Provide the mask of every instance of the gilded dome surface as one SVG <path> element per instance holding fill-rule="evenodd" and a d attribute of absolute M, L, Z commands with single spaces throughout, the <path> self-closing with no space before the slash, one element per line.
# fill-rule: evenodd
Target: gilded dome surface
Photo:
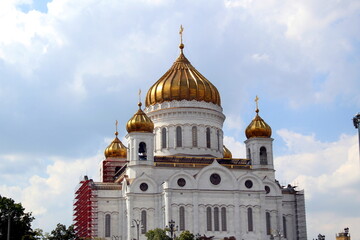
<path fill-rule="evenodd" d="M 118 138 L 118 133 L 116 130 L 115 134 L 116 136 L 115 138 L 107 148 L 105 149 L 104 154 L 106 158 L 111 157 L 127 158 L 127 150 L 125 146 L 123 144 Z"/>
<path fill-rule="evenodd" d="M 176 100 L 178 101 L 185 100 L 191 101 L 192 100 L 209 102 L 221 106 L 220 94 L 215 86 L 193 67 L 183 53 L 184 44 L 180 44 L 181 53 L 172 66 L 147 92 L 145 104 L 147 107 L 153 104 Z"/>
<path fill-rule="evenodd" d="M 223 158 L 232 158 L 232 154 L 230 150 L 224 145 L 223 146 Z"/>
<path fill-rule="evenodd" d="M 143 104 L 139 103 L 139 105 L 138 103 L 139 109 L 129 121 L 127 122 L 126 127 L 128 133 L 133 132 L 150 132 L 152 133 L 154 129 L 154 125 L 150 118 L 142 111 L 141 106 Z"/>
<path fill-rule="evenodd" d="M 257 108 L 256 112 L 256 116 L 248 126 L 245 131 L 246 136 L 249 140 L 249 138 L 259 137 L 270 138 L 272 133 L 271 127 L 258 115 L 259 111 Z"/>

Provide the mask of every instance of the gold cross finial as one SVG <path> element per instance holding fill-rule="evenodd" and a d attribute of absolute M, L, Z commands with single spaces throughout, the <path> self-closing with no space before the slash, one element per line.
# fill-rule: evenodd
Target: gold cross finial
<path fill-rule="evenodd" d="M 182 40 L 183 31 L 184 29 L 182 25 L 180 25 L 180 31 L 179 29 L 180 38 L 180 42 L 181 40 L 180 44 L 183 44 L 183 38 Z"/>
<path fill-rule="evenodd" d="M 139 89 L 138 93 L 139 99 L 139 103 L 141 103 L 141 89 Z"/>
<path fill-rule="evenodd" d="M 260 111 L 259 110 L 258 107 L 258 103 L 259 99 L 257 95 L 255 99 L 256 105 L 256 112 Z"/>
<path fill-rule="evenodd" d="M 117 137 L 118 133 L 118 121 L 117 119 L 115 124 L 116 126 L 116 130 L 115 134 Z"/>

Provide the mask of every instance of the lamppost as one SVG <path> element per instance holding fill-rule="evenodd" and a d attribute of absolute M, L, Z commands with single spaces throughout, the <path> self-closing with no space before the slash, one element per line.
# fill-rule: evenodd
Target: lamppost
<path fill-rule="evenodd" d="M 131 226 L 132 228 L 136 227 L 137 231 L 137 240 L 139 240 L 139 230 L 140 226 L 142 223 L 142 221 L 137 219 L 132 219 L 132 226 Z"/>
<path fill-rule="evenodd" d="M 13 216 L 14 211 L 11 210 L 6 212 L 7 211 L 0 210 L 0 212 L 1 220 L 5 220 L 7 217 L 8 222 L 7 229 L 7 240 L 10 240 L 10 235 L 11 219 L 12 214 Z"/>
<path fill-rule="evenodd" d="M 315 240 L 325 240 L 325 235 L 318 234 L 318 238 Z M 314 239 L 313 238 L 313 240 L 314 240 Z"/>
<path fill-rule="evenodd" d="M 358 114 L 354 116 L 353 121 L 354 127 L 358 129 L 359 145 L 359 156 L 360 154 L 360 113 L 358 113 Z"/>
<path fill-rule="evenodd" d="M 169 222 L 169 226 L 166 226 L 167 229 L 168 227 L 171 237 L 171 239 L 174 239 L 174 232 L 177 231 L 177 227 L 178 229 L 177 225 L 175 228 L 175 221 L 171 220 Z"/>

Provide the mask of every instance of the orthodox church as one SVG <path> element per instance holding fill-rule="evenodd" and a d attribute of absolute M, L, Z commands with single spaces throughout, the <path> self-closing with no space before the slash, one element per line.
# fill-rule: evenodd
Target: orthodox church
<path fill-rule="evenodd" d="M 184 54 L 184 45 L 181 40 L 180 54 L 168 71 L 148 89 L 145 101 L 145 107 L 139 102 L 137 111 L 126 124 L 126 146 L 119 140 L 117 130 L 115 134 L 115 138 L 105 150 L 105 158 L 100 165 L 100 182 L 96 182 L 86 176 L 80 182 L 75 192 L 74 207 L 74 217 L 75 231 L 79 237 L 126 240 L 144 240 L 146 232 L 150 229 L 171 227 L 171 234 L 179 235 L 184 229 L 204 238 L 221 239 L 232 237 L 239 240 L 255 240 L 274 239 L 303 240 L 307 239 L 304 197 L 304 191 L 298 191 L 292 186 L 281 186 L 275 177 L 271 133 L 271 128 L 260 116 L 256 98 L 256 112 L 254 118 L 245 131 L 246 158 L 234 158 L 229 150 L 223 144 L 223 125 L 225 118 L 221 104 L 221 98 L 217 88 L 196 69 L 192 65 Z"/>

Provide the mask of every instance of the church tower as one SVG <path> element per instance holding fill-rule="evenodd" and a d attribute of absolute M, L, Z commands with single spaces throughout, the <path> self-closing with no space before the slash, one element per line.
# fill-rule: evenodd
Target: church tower
<path fill-rule="evenodd" d="M 256 95 L 256 115 L 255 117 L 245 130 L 245 134 L 247 138 L 245 142 L 246 146 L 247 158 L 250 159 L 253 167 L 253 169 L 274 169 L 273 160 L 273 155 L 272 144 L 273 140 L 271 137 L 272 131 L 270 126 L 259 116 L 259 112 L 258 103 L 259 98 Z"/>
<path fill-rule="evenodd" d="M 127 121 L 126 128 L 128 133 L 126 137 L 128 144 L 128 155 L 127 159 L 129 162 L 129 166 L 136 165 L 153 165 L 154 159 L 153 148 L 154 150 L 154 136 L 153 132 L 154 128 L 154 124 L 147 115 L 143 112 L 141 108 L 142 105 L 140 101 L 138 104 L 139 108 L 138 110 L 128 122 Z"/>
<path fill-rule="evenodd" d="M 105 158 L 101 163 L 100 170 L 100 178 L 102 182 L 113 182 L 115 178 L 116 174 L 127 162 L 127 149 L 119 139 L 118 137 L 118 133 L 117 129 L 118 121 L 116 121 L 116 127 L 115 138 L 105 150 L 104 152 Z"/>

